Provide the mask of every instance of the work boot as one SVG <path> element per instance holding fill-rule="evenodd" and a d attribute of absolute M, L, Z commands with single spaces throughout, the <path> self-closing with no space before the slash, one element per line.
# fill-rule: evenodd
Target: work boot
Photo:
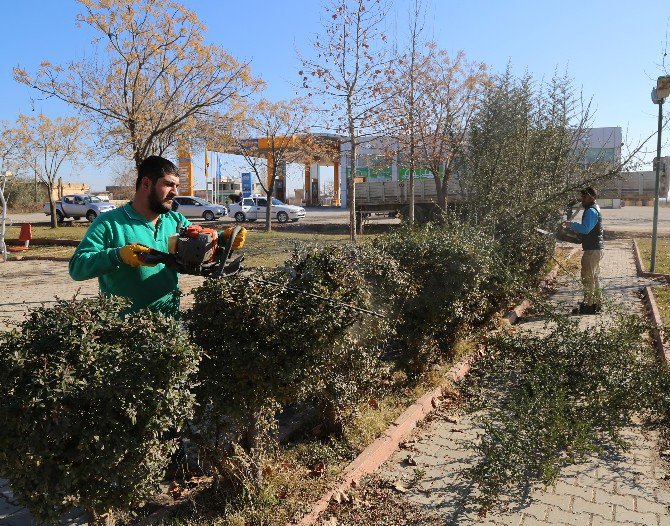
<path fill-rule="evenodd" d="M 573 308 L 572 313 L 574 315 L 587 315 L 596 314 L 596 305 L 587 305 L 582 302 L 580 302 L 578 307 Z"/>

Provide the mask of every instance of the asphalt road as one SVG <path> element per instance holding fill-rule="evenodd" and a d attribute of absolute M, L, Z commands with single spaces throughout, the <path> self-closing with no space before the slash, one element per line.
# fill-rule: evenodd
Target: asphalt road
<path fill-rule="evenodd" d="M 605 230 L 620 232 L 652 233 L 653 207 L 631 206 L 626 206 L 620 209 L 602 209 Z M 304 225 L 317 224 L 348 224 L 349 216 L 347 210 L 331 208 L 307 208 L 306 217 L 299 222 Z M 8 214 L 9 221 L 13 224 L 20 224 L 26 222 L 36 225 L 49 223 L 49 219 L 44 213 L 32 213 L 28 214 Z M 659 233 L 670 234 L 670 207 L 663 206 L 659 208 L 659 218 L 658 225 Z M 398 223 L 399 220 L 373 216 L 371 221 L 387 223 Z M 226 217 L 218 222 L 222 224 L 233 223 L 234 219 Z M 80 219 L 78 223 L 87 224 L 86 219 Z"/>
<path fill-rule="evenodd" d="M 301 222 L 309 224 L 327 224 L 331 223 L 338 224 L 348 224 L 348 211 L 334 208 L 306 208 L 307 215 Z M 42 224 L 46 225 L 50 223 L 49 217 L 43 213 L 36 213 L 14 214 L 10 213 L 8 216 L 9 221 L 13 224 L 30 223 L 34 225 Z M 226 217 L 217 222 L 221 223 L 235 223 L 233 218 Z M 77 221 L 71 221 L 78 224 L 88 224 L 87 220 L 83 218 Z M 198 219 L 191 219 L 191 221 L 198 222 Z"/>

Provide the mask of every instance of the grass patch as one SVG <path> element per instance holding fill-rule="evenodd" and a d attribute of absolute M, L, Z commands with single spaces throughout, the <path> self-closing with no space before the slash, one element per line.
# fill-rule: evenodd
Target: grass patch
<path fill-rule="evenodd" d="M 349 239 L 348 235 L 339 234 L 263 232 L 249 230 L 245 247 L 245 265 L 250 268 L 259 266 L 272 267 L 283 264 L 290 254 L 296 243 L 302 243 L 312 246 L 320 246 L 346 243 Z M 87 230 L 88 225 L 73 225 L 71 226 L 64 226 L 54 229 L 44 226 L 33 227 L 33 238 L 80 240 Z M 28 256 L 49 259 L 54 257 L 61 258 L 70 258 L 74 252 L 74 247 L 52 246 L 39 246 L 33 245 L 27 252 L 9 255 L 9 260 L 18 260 Z M 20 227 L 15 227 L 8 228 L 7 240 L 18 239 Z"/>
<path fill-rule="evenodd" d="M 657 240 L 656 255 L 656 259 L 655 272 L 659 273 L 670 274 L 670 239 L 666 238 L 660 238 Z M 644 270 L 649 270 L 651 261 L 651 238 L 637 238 L 636 240 L 640 253 L 640 255 Z"/>
<path fill-rule="evenodd" d="M 344 244 L 349 240 L 349 236 L 341 234 L 299 233 L 248 231 L 244 250 L 246 266 L 255 267 L 261 266 L 270 267 L 282 265 L 289 256 L 296 243 L 304 243 L 308 245 L 317 247 L 334 244 Z"/>
<path fill-rule="evenodd" d="M 670 325 L 670 286 L 658 286 L 653 288 L 654 297 L 661 316 L 663 325 L 666 331 Z"/>
<path fill-rule="evenodd" d="M 49 226 L 41 225 L 33 225 L 32 232 L 34 239 L 56 239 L 79 240 L 83 237 L 87 230 L 89 225 L 88 223 L 75 223 L 67 224 L 67 223 L 54 229 Z M 6 228 L 6 240 L 18 240 L 21 226 L 14 225 Z"/>

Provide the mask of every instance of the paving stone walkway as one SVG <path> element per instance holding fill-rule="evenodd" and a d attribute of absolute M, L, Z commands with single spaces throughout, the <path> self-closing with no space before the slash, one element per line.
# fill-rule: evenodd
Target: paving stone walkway
<path fill-rule="evenodd" d="M 475 460 L 474 454 L 467 446 L 478 438 L 482 431 L 470 415 L 463 415 L 455 422 L 438 417 L 416 432 L 411 453 L 417 465 L 407 465 L 408 450 L 400 450 L 381 468 L 380 475 L 392 482 L 400 481 L 409 482 L 417 469 L 426 473 L 406 494 L 410 500 L 430 510 L 443 519 L 445 525 L 483 524 L 488 525 L 564 525 L 587 526 L 621 525 L 670 526 L 670 486 L 662 478 L 667 472 L 663 467 L 658 454 L 658 435 L 639 426 L 626 429 L 622 434 L 632 446 L 627 453 L 603 458 L 591 458 L 587 462 L 566 468 L 554 487 L 545 492 L 541 489 L 532 490 L 529 502 L 511 509 L 506 514 L 494 514 L 482 519 L 467 498 L 475 489 L 459 474 Z M 621 305 L 628 311 L 642 312 L 643 307 L 639 294 L 640 287 L 650 282 L 637 277 L 630 240 L 607 243 L 601 267 L 605 301 Z M 580 287 L 573 279 L 564 276 L 551 300 L 568 310 L 581 299 Z M 520 323 L 523 330 L 542 331 L 545 323 L 537 318 Z M 594 323 L 596 316 L 583 316 L 579 324 Z"/>

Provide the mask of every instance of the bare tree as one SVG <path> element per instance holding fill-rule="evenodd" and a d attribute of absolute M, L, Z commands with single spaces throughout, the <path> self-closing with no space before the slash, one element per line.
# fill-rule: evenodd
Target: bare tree
<path fill-rule="evenodd" d="M 18 82 L 32 87 L 48 97 L 55 97 L 80 110 L 96 127 L 100 145 L 111 155 L 121 154 L 132 158 L 137 167 L 147 155 L 160 153 L 179 140 L 190 140 L 189 130 L 199 118 L 205 118 L 213 111 L 224 112 L 239 99 L 258 87 L 260 82 L 252 78 L 247 64 L 240 63 L 219 46 L 205 44 L 203 40 L 204 26 L 193 12 L 174 1 L 148 0 L 79 0 L 85 11 L 78 16 L 78 22 L 92 28 L 99 36 L 94 41 L 97 53 L 63 67 L 43 61 L 34 76 L 19 67 L 14 69 L 14 77 Z"/>
<path fill-rule="evenodd" d="M 249 109 L 246 120 L 229 134 L 232 147 L 229 151 L 242 156 L 259 181 L 267 198 L 266 217 L 266 231 L 271 231 L 271 204 L 279 174 L 285 176 L 286 165 L 297 162 L 305 163 L 327 155 L 326 145 L 307 132 L 309 119 L 314 111 L 304 99 L 298 98 L 274 103 L 264 99 Z M 246 140 L 251 137 L 257 137 L 254 141 Z"/>
<path fill-rule="evenodd" d="M 383 81 L 391 74 L 392 64 L 385 56 L 384 45 L 387 39 L 382 30 L 382 23 L 387 15 L 388 3 L 382 0 L 333 0 L 326 9 L 325 37 L 323 41 L 317 39 L 314 43 L 317 55 L 315 59 L 302 58 L 304 70 L 299 72 L 302 76 L 303 87 L 318 96 L 334 121 L 336 131 L 347 135 L 349 151 L 347 183 L 347 202 L 350 214 L 350 238 L 356 241 L 356 212 L 355 179 L 357 168 L 358 146 L 364 141 L 369 139 L 379 128 L 379 123 L 382 119 L 385 100 L 388 96 L 388 84 Z"/>
<path fill-rule="evenodd" d="M 420 76 L 426 68 L 422 63 L 426 58 L 426 54 L 422 52 L 423 44 L 421 40 L 421 34 L 423 30 L 424 6 L 422 0 L 413 0 L 410 12 L 408 42 L 406 48 L 396 56 L 394 74 L 390 79 L 393 85 L 393 96 L 390 100 L 390 123 L 394 123 L 394 129 L 390 132 L 396 139 L 399 156 L 402 164 L 407 163 L 409 181 L 408 190 L 408 220 L 410 225 L 414 225 L 415 213 L 414 181 L 418 158 L 418 139 L 420 135 L 417 126 L 421 121 L 419 114 L 424 106 L 424 94 L 425 83 L 421 82 Z"/>
<path fill-rule="evenodd" d="M 486 65 L 482 63 L 467 61 L 463 52 L 459 52 L 453 59 L 445 50 L 440 50 L 433 44 L 429 44 L 427 53 L 422 59 L 418 78 L 422 85 L 422 107 L 416 114 L 419 152 L 418 156 L 419 162 L 431 172 L 435 181 L 439 208 L 446 210 L 449 183 L 458 161 L 466 151 L 472 121 L 478 110 L 482 95 L 490 82 Z"/>
<path fill-rule="evenodd" d="M 11 168 L 17 171 L 20 169 L 19 162 L 21 158 L 22 150 L 22 143 L 19 131 L 18 126 L 7 121 L 0 121 L 0 170 L 4 171 Z"/>
<path fill-rule="evenodd" d="M 75 164 L 80 158 L 88 153 L 88 148 L 84 142 L 87 131 L 87 127 L 83 121 L 77 117 L 57 118 L 53 120 L 41 113 L 38 117 L 32 117 L 20 115 L 18 121 L 18 130 L 24 159 L 29 163 L 36 157 L 41 165 L 41 170 L 37 171 L 38 176 L 47 188 L 50 204 L 52 228 L 56 228 L 58 222 L 54 194 L 55 185 L 64 163 Z"/>

